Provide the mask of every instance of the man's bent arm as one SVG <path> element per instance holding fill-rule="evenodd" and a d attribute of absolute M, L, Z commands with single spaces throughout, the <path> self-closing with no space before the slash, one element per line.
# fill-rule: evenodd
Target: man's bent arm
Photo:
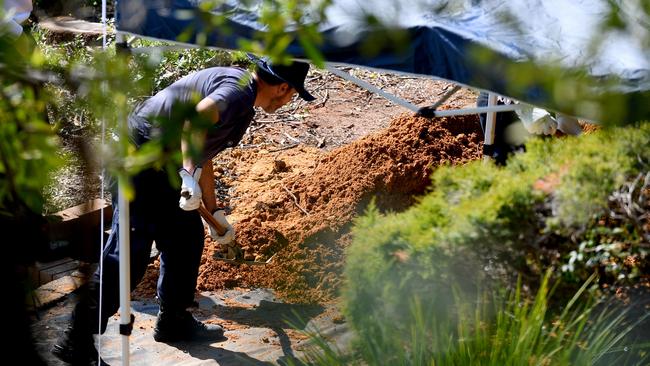
<path fill-rule="evenodd" d="M 188 172 L 193 173 L 195 168 L 195 166 L 190 153 L 189 144 L 196 144 L 205 140 L 206 132 L 204 131 L 200 131 L 189 136 L 190 141 L 189 142 L 184 137 L 181 140 L 182 165 Z M 215 124 L 219 121 L 219 111 L 215 101 L 208 97 L 206 97 L 199 102 L 196 107 L 196 111 L 202 116 Z M 184 133 L 191 130 L 190 121 L 185 121 L 183 128 Z"/>
<path fill-rule="evenodd" d="M 217 208 L 216 198 L 215 191 L 215 183 L 213 169 L 213 164 L 211 158 L 203 164 L 201 175 L 199 182 L 200 187 L 201 187 L 203 203 L 206 209 L 212 214 Z"/>

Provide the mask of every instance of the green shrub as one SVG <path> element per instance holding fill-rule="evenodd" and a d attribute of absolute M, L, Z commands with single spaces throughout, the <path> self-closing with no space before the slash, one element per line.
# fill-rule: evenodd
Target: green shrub
<path fill-rule="evenodd" d="M 136 60 L 143 68 L 146 64 L 154 66 L 152 94 L 156 93 L 189 73 L 211 67 L 220 66 L 229 66 L 242 58 L 230 52 L 201 48 L 190 48 L 186 49 L 176 48 L 172 48 L 163 52 L 154 52 L 140 55 Z M 167 47 L 166 43 L 141 40 L 134 47 Z"/>
<path fill-rule="evenodd" d="M 396 332 L 393 323 L 384 319 L 376 319 L 371 328 L 355 329 L 358 336 L 349 351 L 344 351 L 331 347 L 325 339 L 317 334 L 313 335 L 315 347 L 307 352 L 307 363 L 313 365 L 467 365 L 517 366 L 522 365 L 642 365 L 648 362 L 648 345 L 632 345 L 625 342 L 626 335 L 644 319 L 638 319 L 630 324 L 624 322 L 627 311 L 596 306 L 582 301 L 584 293 L 596 277 L 590 277 L 569 301 L 563 304 L 563 311 L 555 314 L 550 311 L 548 300 L 552 292 L 549 288 L 550 272 L 547 272 L 534 299 L 528 300 L 521 292 L 521 283 L 510 293 L 477 296 L 471 302 L 453 292 L 445 294 L 450 300 L 450 306 L 445 309 L 432 309 L 425 306 L 421 294 L 412 297 L 408 308 L 403 309 L 409 316 L 410 322 L 404 325 L 406 332 Z"/>
<path fill-rule="evenodd" d="M 552 276 L 564 278 L 556 300 L 559 304 L 596 270 L 605 273 L 618 270 L 612 263 L 621 263 L 631 252 L 645 259 L 642 229 L 623 220 L 602 220 L 610 214 L 610 196 L 632 178 L 649 171 L 650 151 L 650 123 L 632 127 L 607 130 L 577 138 L 535 140 L 527 145 L 527 153 L 515 156 L 504 169 L 477 161 L 461 167 L 439 167 L 433 176 L 433 189 L 415 206 L 403 213 L 382 215 L 373 207 L 355 223 L 353 243 L 349 249 L 344 293 L 346 312 L 360 339 L 376 339 L 386 330 L 406 340 L 416 323 L 411 308 L 415 299 L 439 319 L 439 314 L 446 314 L 442 321 L 457 325 L 458 317 L 447 309 L 470 301 L 477 288 L 511 286 L 517 276 L 523 278 L 525 291 L 535 290 L 546 268 L 556 268 Z M 634 277 L 614 275 L 600 280 L 614 282 Z M 639 266 L 628 271 L 638 275 Z M 591 240 L 589 246 L 579 244 Z M 574 254 L 582 248 L 582 256 Z M 599 248 L 593 252 L 583 249 Z"/>

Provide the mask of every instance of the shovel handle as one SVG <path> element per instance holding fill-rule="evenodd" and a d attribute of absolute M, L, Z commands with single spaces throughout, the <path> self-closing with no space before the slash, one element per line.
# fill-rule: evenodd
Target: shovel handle
<path fill-rule="evenodd" d="M 200 214 L 207 223 L 217 231 L 218 235 L 222 236 L 226 233 L 226 229 L 220 225 L 217 221 L 203 205 L 199 206 L 198 210 Z"/>

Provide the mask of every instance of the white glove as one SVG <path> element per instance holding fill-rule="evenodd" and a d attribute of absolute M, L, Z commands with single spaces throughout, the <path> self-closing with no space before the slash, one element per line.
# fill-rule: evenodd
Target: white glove
<path fill-rule="evenodd" d="M 210 234 L 213 240 L 222 245 L 232 245 L 235 241 L 235 230 L 233 226 L 228 222 L 225 216 L 225 212 L 222 210 L 218 210 L 213 213 L 213 216 L 220 225 L 226 228 L 227 231 L 223 235 L 219 235 L 214 228 L 210 225 Z"/>
<path fill-rule="evenodd" d="M 527 131 L 532 134 L 540 134 L 551 135 L 556 132 L 558 124 L 548 111 L 528 105 L 524 105 L 524 108 L 517 110 L 516 112 Z"/>
<path fill-rule="evenodd" d="M 179 204 L 180 208 L 187 211 L 195 210 L 199 208 L 201 204 L 202 193 L 199 184 L 202 168 L 196 168 L 193 175 L 190 175 L 188 171 L 184 168 L 178 171 L 182 180 Z"/>

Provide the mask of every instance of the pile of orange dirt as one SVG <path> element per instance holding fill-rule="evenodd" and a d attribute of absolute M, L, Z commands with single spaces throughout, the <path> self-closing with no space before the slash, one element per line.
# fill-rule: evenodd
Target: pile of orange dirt
<path fill-rule="evenodd" d="M 593 133 L 598 131 L 602 128 L 600 125 L 596 124 L 579 121 L 583 131 L 583 133 L 588 134 Z"/>
<path fill-rule="evenodd" d="M 310 302 L 326 301 L 335 297 L 341 284 L 345 249 L 351 241 L 350 231 L 352 219 L 366 208 L 373 198 L 380 210 L 401 211 L 414 204 L 417 196 L 423 194 L 430 183 L 430 174 L 435 167 L 445 163 L 461 164 L 480 157 L 480 131 L 477 116 L 469 116 L 429 119 L 408 115 L 394 119 L 389 128 L 328 153 L 305 147 L 279 151 L 266 151 L 234 150 L 230 153 L 233 159 L 228 165 L 232 172 L 233 185 L 236 189 L 230 204 L 233 208 L 232 217 L 237 219 L 236 228 L 238 244 L 244 248 L 248 259 L 265 260 L 275 253 L 270 264 L 265 266 L 238 266 L 212 259 L 213 251 L 218 250 L 207 237 L 200 270 L 198 290 L 207 290 L 237 287 L 269 287 L 289 301 Z M 155 286 L 154 276 L 145 287 Z"/>

